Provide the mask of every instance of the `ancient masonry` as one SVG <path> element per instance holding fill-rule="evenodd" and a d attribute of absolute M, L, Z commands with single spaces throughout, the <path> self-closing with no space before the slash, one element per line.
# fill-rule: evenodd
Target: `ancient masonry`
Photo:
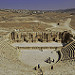
<path fill-rule="evenodd" d="M 10 40 L 13 42 L 25 42 L 23 41 L 28 42 L 39 42 L 37 41 L 42 42 L 53 42 L 53 41 L 57 42 L 61 42 L 62 40 L 62 36 L 63 36 L 61 32 L 21 32 L 23 33 L 19 32 L 12 32 L 10 35 Z M 65 35 L 64 34 L 64 36 L 65 36 Z"/>
<path fill-rule="evenodd" d="M 67 45 L 68 46 L 63 47 L 61 51 L 62 51 L 63 55 L 63 59 L 62 60 L 75 59 L 75 41 L 72 41 L 72 42 Z"/>
<path fill-rule="evenodd" d="M 45 43 L 49 43 L 53 42 L 53 41 L 58 43 L 62 43 L 64 47 L 62 49 L 60 48 L 56 48 L 59 49 L 63 56 L 61 56 L 62 58 L 62 60 L 71 59 L 75 59 L 75 40 L 74 42 L 71 38 L 74 36 L 72 34 L 67 31 L 61 32 L 22 32 L 18 31 L 14 31 L 10 33 L 9 38 L 11 42 L 11 43 L 18 42 L 24 42 L 31 43 L 40 42 Z M 67 43 L 67 45 L 64 44 Z"/>

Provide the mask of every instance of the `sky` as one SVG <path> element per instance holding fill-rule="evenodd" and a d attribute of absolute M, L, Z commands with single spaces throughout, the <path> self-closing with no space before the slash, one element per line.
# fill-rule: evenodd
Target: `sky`
<path fill-rule="evenodd" d="M 75 0 L 0 0 L 0 9 L 4 9 L 2 8 L 7 9 L 25 9 L 38 10 L 51 10 L 64 9 L 71 8 L 75 8 Z"/>

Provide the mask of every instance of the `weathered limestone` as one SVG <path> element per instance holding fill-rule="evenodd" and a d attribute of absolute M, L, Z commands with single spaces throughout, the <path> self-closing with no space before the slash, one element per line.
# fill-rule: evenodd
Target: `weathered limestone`
<path fill-rule="evenodd" d="M 64 47 L 63 48 L 61 51 L 62 51 L 63 55 L 63 59 L 61 60 L 71 59 L 75 59 L 75 48 L 74 44 L 75 46 L 75 41 L 73 41 Z"/>
<path fill-rule="evenodd" d="M 56 42 L 60 42 L 58 43 L 64 42 L 68 42 L 69 41 L 71 36 L 68 36 L 68 37 L 67 41 L 65 41 L 67 36 L 65 36 L 70 34 L 67 32 L 15 32 L 15 31 L 11 33 L 9 37 L 10 37 L 11 42 L 54 42 L 52 41 Z"/>

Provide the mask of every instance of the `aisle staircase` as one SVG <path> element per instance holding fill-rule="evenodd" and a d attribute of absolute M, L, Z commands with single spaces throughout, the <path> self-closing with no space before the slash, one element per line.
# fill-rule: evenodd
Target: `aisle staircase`
<path fill-rule="evenodd" d="M 63 48 L 61 51 L 63 55 L 63 56 L 62 60 L 75 59 L 75 40 L 73 41 L 64 47 Z"/>
<path fill-rule="evenodd" d="M 1 56 L 8 59 L 16 60 L 18 58 L 17 55 L 17 51 L 15 47 L 14 49 L 14 47 L 10 45 L 10 43 L 5 40 L 1 39 L 0 40 L 0 56 Z"/>

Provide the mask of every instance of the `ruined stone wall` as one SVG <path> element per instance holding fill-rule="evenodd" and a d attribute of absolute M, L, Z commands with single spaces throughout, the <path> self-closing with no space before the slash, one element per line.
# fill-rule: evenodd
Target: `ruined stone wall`
<path fill-rule="evenodd" d="M 17 31 L 19 32 L 14 31 L 10 33 L 10 40 L 13 42 L 54 42 L 52 41 L 56 42 L 65 43 L 70 43 L 72 41 L 71 38 L 72 37 L 73 37 L 68 31 L 60 32 L 54 32 L 56 31 L 50 32 L 21 32 Z"/>
<path fill-rule="evenodd" d="M 57 42 L 61 42 L 61 39 L 59 35 L 59 31 L 58 33 L 54 32 L 21 32 L 23 33 L 19 32 L 12 32 L 10 35 L 10 40 L 14 42 L 25 42 L 23 41 L 28 42 L 51 42 L 53 41 Z"/>
<path fill-rule="evenodd" d="M 17 49 L 25 49 L 23 50 L 27 49 L 25 50 L 29 49 L 28 50 L 34 49 L 37 50 L 37 49 L 42 50 L 46 50 L 44 49 L 48 50 L 46 49 L 51 50 L 61 51 L 62 47 L 17 47 Z"/>

